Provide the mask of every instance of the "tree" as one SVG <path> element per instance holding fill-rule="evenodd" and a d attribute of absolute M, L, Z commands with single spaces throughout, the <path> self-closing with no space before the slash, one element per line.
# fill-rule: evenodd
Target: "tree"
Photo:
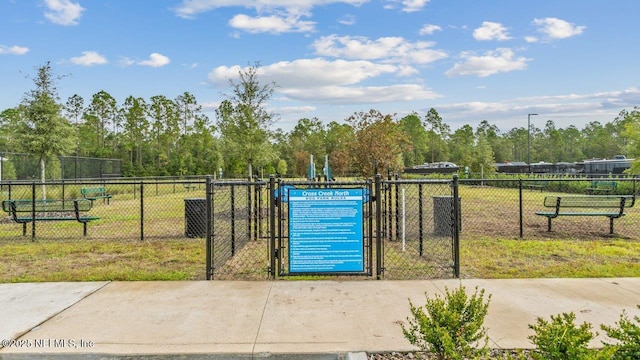
<path fill-rule="evenodd" d="M 447 140 L 449 135 L 450 129 L 449 125 L 445 124 L 435 108 L 430 108 L 424 119 L 424 127 L 427 129 L 429 141 L 429 147 L 431 154 L 431 162 L 448 160 Z"/>
<path fill-rule="evenodd" d="M 104 155 L 105 147 L 105 142 L 108 132 L 108 125 L 117 123 L 116 118 L 118 113 L 117 108 L 117 104 L 115 98 L 104 90 L 103 90 L 93 95 L 92 100 L 85 114 L 85 118 L 88 126 L 95 131 L 94 135 L 96 139 L 96 142 L 94 150 L 96 155 Z"/>
<path fill-rule="evenodd" d="M 400 124 L 404 132 L 409 138 L 412 144 L 412 149 L 403 153 L 403 158 L 404 166 L 408 167 L 424 163 L 429 150 L 428 135 L 419 117 L 416 113 L 409 114 L 411 115 L 406 116 L 400 120 Z"/>
<path fill-rule="evenodd" d="M 40 176 L 42 183 L 42 196 L 46 199 L 46 191 L 44 183 L 46 178 L 46 162 L 49 157 L 68 153 L 75 148 L 75 138 L 72 126 L 61 114 L 62 106 L 59 102 L 56 86 L 56 81 L 60 78 L 53 75 L 49 61 L 37 69 L 37 76 L 33 78 L 35 89 L 27 92 L 18 108 L 18 113 L 14 120 L 13 129 L 18 144 L 27 152 L 38 157 L 40 168 Z"/>
<path fill-rule="evenodd" d="M 355 138 L 354 129 L 348 124 L 340 124 L 334 121 L 333 121 L 328 124 L 326 135 L 326 140 L 325 144 L 327 154 L 329 154 L 329 162 L 334 176 L 345 176 L 350 170 L 352 165 L 353 159 L 351 152 L 355 142 Z"/>
<path fill-rule="evenodd" d="M 229 160 L 226 165 L 231 172 L 237 171 L 241 168 L 248 165 L 250 174 L 253 166 L 265 166 L 270 160 L 275 160 L 276 156 L 269 140 L 269 126 L 274 122 L 274 115 L 266 110 L 266 103 L 272 96 L 276 87 L 275 83 L 261 84 L 258 79 L 258 63 L 245 69 L 239 70 L 239 82 L 229 79 L 230 84 L 233 90 L 231 95 L 226 95 L 227 99 L 222 102 L 216 111 L 217 121 L 217 126 L 221 134 L 226 156 Z"/>
<path fill-rule="evenodd" d="M 351 152 L 356 170 L 361 176 L 368 177 L 374 175 L 374 162 L 377 162 L 379 169 L 388 168 L 393 171 L 398 171 L 402 169 L 402 153 L 411 147 L 410 142 L 404 133 L 399 123 L 393 120 L 392 116 L 388 114 L 383 114 L 376 110 L 372 109 L 368 112 L 358 112 L 349 117 L 346 121 L 353 127 L 355 140 L 352 145 Z"/>

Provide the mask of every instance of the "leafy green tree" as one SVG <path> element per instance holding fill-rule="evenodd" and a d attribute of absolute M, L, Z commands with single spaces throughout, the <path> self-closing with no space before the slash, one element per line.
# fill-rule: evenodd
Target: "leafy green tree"
<path fill-rule="evenodd" d="M 500 131 L 496 125 L 489 124 L 487 120 L 482 120 L 476 131 L 476 136 L 485 138 L 492 150 L 495 158 L 495 162 L 504 162 L 512 159 L 510 143 L 507 139 L 500 136 Z"/>
<path fill-rule="evenodd" d="M 342 124 L 332 121 L 327 125 L 326 142 L 326 151 L 329 156 L 329 162 L 334 176 L 345 176 L 349 173 L 353 161 L 353 157 L 350 150 L 353 146 L 355 139 L 354 129 L 348 124 Z"/>
<path fill-rule="evenodd" d="M 387 167 L 393 171 L 400 171 L 402 168 L 402 153 L 411 147 L 409 140 L 404 133 L 399 123 L 393 119 L 391 115 L 387 114 L 385 115 L 376 110 L 371 109 L 369 112 L 358 112 L 349 117 L 346 121 L 353 127 L 355 140 L 352 146 L 351 151 L 354 161 L 354 165 L 357 173 L 362 176 L 367 177 L 374 175 L 374 161 L 376 161 L 380 169 L 387 168 Z"/>
<path fill-rule="evenodd" d="M 128 153 L 128 161 L 131 173 L 140 175 L 143 167 L 143 151 L 148 130 L 149 123 L 146 116 L 148 110 L 148 106 L 146 102 L 143 98 L 138 98 L 130 96 L 125 99 L 123 107 L 124 119 L 124 130 L 125 148 Z M 136 172 L 134 168 L 138 169 Z"/>
<path fill-rule="evenodd" d="M 409 138 L 412 145 L 412 150 L 403 152 L 403 162 L 405 167 L 408 167 L 424 163 L 426 161 L 426 157 L 429 151 L 428 135 L 419 117 L 415 112 L 406 116 L 400 120 L 400 124 L 404 132 Z"/>
<path fill-rule="evenodd" d="M 636 107 L 630 112 L 626 112 L 623 114 L 624 118 L 624 129 L 622 133 L 626 138 L 627 140 L 624 150 L 629 156 L 636 159 L 632 165 L 631 169 L 627 171 L 633 174 L 640 174 L 640 108 Z"/>
<path fill-rule="evenodd" d="M 228 160 L 226 164 L 228 172 L 239 173 L 244 166 L 249 166 L 249 172 L 253 173 L 252 166 L 260 167 L 277 158 L 269 139 L 269 126 L 274 122 L 274 115 L 266 110 L 266 103 L 273 95 L 276 83 L 260 84 L 258 77 L 258 64 L 239 71 L 239 82 L 229 79 L 232 91 L 216 110 L 217 124 L 224 146 L 225 156 Z"/>
<path fill-rule="evenodd" d="M 36 156 L 39 160 L 40 170 L 40 178 L 43 183 L 42 188 L 42 196 L 46 199 L 46 189 L 44 183 L 46 176 L 46 160 L 53 156 L 66 154 L 73 150 L 76 144 L 72 125 L 62 115 L 62 105 L 60 104 L 56 86 L 56 82 L 59 78 L 54 75 L 49 62 L 36 69 L 37 75 L 33 79 L 35 88 L 25 94 L 21 103 L 18 108 L 18 113 L 13 119 L 13 131 L 16 141 L 24 151 Z"/>
<path fill-rule="evenodd" d="M 470 125 L 464 125 L 453 133 L 451 137 L 452 150 L 451 157 L 451 161 L 452 161 L 460 166 L 471 166 L 474 162 L 474 153 L 473 151 L 475 143 L 475 136 Z"/>
<path fill-rule="evenodd" d="M 118 113 L 117 103 L 114 97 L 103 90 L 102 90 L 92 96 L 92 100 L 84 114 L 87 126 L 92 129 L 96 140 L 93 154 L 97 156 L 104 156 L 108 154 L 105 149 L 106 145 L 105 140 L 109 131 L 108 126 L 115 123 L 115 119 Z"/>
<path fill-rule="evenodd" d="M 449 137 L 450 127 L 443 120 L 438 113 L 436 109 L 430 108 L 424 119 L 424 126 L 427 130 L 429 141 L 429 147 L 431 155 L 431 162 L 442 161 L 448 160 L 448 150 L 447 141 Z"/>

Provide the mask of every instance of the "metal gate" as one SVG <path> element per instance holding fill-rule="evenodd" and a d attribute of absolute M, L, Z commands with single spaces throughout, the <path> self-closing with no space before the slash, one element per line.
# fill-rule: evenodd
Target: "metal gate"
<path fill-rule="evenodd" d="M 206 201 L 207 279 L 233 279 L 256 280 L 298 276 L 311 277 L 336 277 L 391 279 L 415 279 L 459 277 L 459 235 L 461 228 L 462 200 L 458 196 L 457 176 L 453 180 L 401 180 L 388 177 L 385 181 L 378 174 L 374 180 L 338 182 L 334 181 L 289 181 L 270 177 L 269 182 L 250 179 L 243 181 L 207 181 Z M 362 268 L 357 270 L 337 270 L 292 271 L 292 255 L 297 257 L 296 244 L 290 241 L 291 211 L 289 194 L 293 189 L 295 194 L 306 189 L 352 191 L 362 196 L 362 202 L 356 206 L 362 215 L 361 249 Z"/>
<path fill-rule="evenodd" d="M 382 276 L 386 279 L 417 279 L 459 277 L 459 233 L 461 229 L 461 200 L 458 196 L 457 177 L 452 180 L 402 180 L 390 177 L 380 183 L 380 206 L 381 238 L 380 244 Z"/>
<path fill-rule="evenodd" d="M 274 276 L 355 276 L 370 276 L 374 273 L 373 254 L 373 238 L 374 234 L 373 225 L 375 220 L 373 203 L 371 197 L 373 189 L 372 181 L 360 181 L 344 182 L 328 181 L 322 182 L 297 181 L 299 182 L 278 180 L 272 178 L 270 182 L 270 205 L 271 225 L 270 229 L 272 253 L 270 267 Z M 356 239 L 357 255 L 362 257 L 362 269 L 345 271 L 335 270 L 338 266 L 329 266 L 329 262 L 336 263 L 343 260 L 336 260 L 335 256 L 330 259 L 324 259 L 322 255 L 314 257 L 313 250 L 307 251 L 301 248 L 298 241 L 292 241 L 290 231 L 293 227 L 290 222 L 295 212 L 292 203 L 291 195 L 297 191 L 304 193 L 311 193 L 313 188 L 317 192 L 324 194 L 354 190 L 363 197 L 361 202 L 355 202 L 357 209 L 362 214 L 361 223 L 357 223 L 356 227 L 362 227 L 361 238 Z M 316 264 L 316 270 L 308 271 L 298 269 L 294 271 L 295 266 L 292 257 L 303 256 Z M 354 249 L 350 246 L 350 250 L 327 250 L 333 254 L 339 251 L 352 253 Z M 322 212 L 332 211 L 331 208 L 320 208 Z M 329 200 L 320 200 L 325 202 L 324 206 L 331 206 Z M 342 196 L 323 196 L 327 198 L 339 198 Z M 304 198 L 322 199 L 322 196 Z M 341 200 L 336 200 L 333 204 L 339 204 Z M 306 255 L 298 255 L 302 250 Z M 328 247 L 333 245 L 326 245 L 324 253 Z M 345 241 L 335 238 L 339 242 Z M 353 256 L 348 254 L 342 256 Z M 332 244 L 336 246 L 341 244 Z M 339 211 L 336 207 L 335 211 Z"/>

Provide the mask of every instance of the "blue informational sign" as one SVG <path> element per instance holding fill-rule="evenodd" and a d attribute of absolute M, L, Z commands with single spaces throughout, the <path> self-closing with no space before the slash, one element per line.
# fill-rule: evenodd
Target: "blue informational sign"
<path fill-rule="evenodd" d="M 364 272 L 363 189 L 326 189 L 289 189 L 289 273 Z"/>

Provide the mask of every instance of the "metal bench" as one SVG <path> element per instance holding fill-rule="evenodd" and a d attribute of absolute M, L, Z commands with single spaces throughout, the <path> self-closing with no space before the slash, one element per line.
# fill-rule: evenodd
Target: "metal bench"
<path fill-rule="evenodd" d="M 539 211 L 534 214 L 547 217 L 548 221 L 548 231 L 551 231 L 551 220 L 560 216 L 601 216 L 610 218 L 610 234 L 614 233 L 614 219 L 624 216 L 625 209 L 633 206 L 635 201 L 635 197 L 631 195 L 569 195 L 565 196 L 546 196 L 544 199 L 544 206 L 548 208 L 553 208 L 553 211 Z"/>
<path fill-rule="evenodd" d="M 597 180 L 591 182 L 590 187 L 585 189 L 586 193 L 591 195 L 600 194 L 609 194 L 616 190 L 617 186 L 617 181 L 607 181 Z"/>
<path fill-rule="evenodd" d="M 108 194 L 105 187 L 91 187 L 89 188 L 81 188 L 81 193 L 84 198 L 93 202 L 94 200 L 101 199 L 106 200 L 108 205 L 111 198 L 112 198 L 112 194 Z"/>
<path fill-rule="evenodd" d="M 23 236 L 26 236 L 27 223 L 32 223 L 36 221 L 77 221 L 83 224 L 83 235 L 87 236 L 87 223 L 94 220 L 98 220 L 100 217 L 85 215 L 92 207 L 92 202 L 88 199 L 63 200 L 53 199 L 43 199 L 34 201 L 30 200 L 6 200 L 2 202 L 2 209 L 11 215 L 14 221 L 23 225 Z"/>

